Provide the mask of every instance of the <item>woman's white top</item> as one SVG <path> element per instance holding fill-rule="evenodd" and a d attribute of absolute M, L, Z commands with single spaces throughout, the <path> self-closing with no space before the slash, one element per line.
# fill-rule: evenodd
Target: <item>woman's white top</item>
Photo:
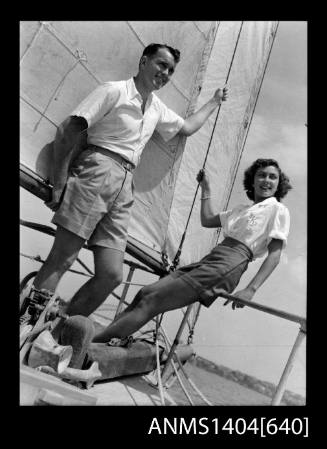
<path fill-rule="evenodd" d="M 290 226 L 290 215 L 288 209 L 274 197 L 270 197 L 263 201 L 256 204 L 248 205 L 240 205 L 230 210 L 224 211 L 219 214 L 220 219 L 224 236 L 233 238 L 243 243 L 253 251 L 253 260 L 264 255 L 271 240 L 274 239 L 279 239 L 283 241 L 283 249 L 286 244 Z"/>

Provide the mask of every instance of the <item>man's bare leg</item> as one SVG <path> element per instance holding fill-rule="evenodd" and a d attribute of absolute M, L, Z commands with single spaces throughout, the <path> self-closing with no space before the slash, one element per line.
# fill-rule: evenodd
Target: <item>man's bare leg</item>
<path fill-rule="evenodd" d="M 66 313 L 70 315 L 79 315 L 88 316 L 96 310 L 106 299 L 111 292 L 121 283 L 122 279 L 124 252 L 109 248 L 97 246 L 93 247 L 95 270 L 95 275 L 82 286 L 76 293 L 68 305 Z"/>
<path fill-rule="evenodd" d="M 71 266 L 76 259 L 80 250 L 84 244 L 85 240 L 77 235 L 59 226 L 57 228 L 54 242 L 49 254 L 45 262 L 37 274 L 34 281 L 34 287 L 39 290 L 42 289 L 46 289 L 53 292 L 55 291 L 60 280 L 63 275 Z"/>
<path fill-rule="evenodd" d="M 78 316 L 69 317 L 63 324 L 60 335 L 59 342 L 62 345 L 71 345 L 73 348 L 73 354 L 68 367 L 73 368 L 82 369 L 85 359 L 87 352 L 88 347 L 93 338 L 95 333 L 94 324 L 89 318 L 77 315 Z"/>
<path fill-rule="evenodd" d="M 116 337 L 123 338 L 135 332 L 139 329 L 151 319 L 157 315 L 164 312 L 180 308 L 191 304 L 197 301 L 198 297 L 198 293 L 191 286 L 180 279 L 175 279 L 168 276 L 155 283 L 140 290 L 134 299 L 132 304 L 121 314 L 104 330 L 94 336 L 93 342 L 108 342 L 111 338 Z"/>

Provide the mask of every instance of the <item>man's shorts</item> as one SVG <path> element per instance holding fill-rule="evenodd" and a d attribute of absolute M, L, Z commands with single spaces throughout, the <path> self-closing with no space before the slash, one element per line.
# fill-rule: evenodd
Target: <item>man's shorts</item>
<path fill-rule="evenodd" d="M 76 159 L 71 166 L 62 202 L 52 219 L 53 223 L 62 227 L 87 240 L 89 247 L 96 246 L 102 246 L 125 252 L 128 233 L 127 233 L 133 201 L 133 174 L 119 162 L 120 157 L 112 158 L 112 153 L 90 144 Z"/>
<path fill-rule="evenodd" d="M 219 295 L 222 289 L 231 294 L 238 284 L 243 273 L 244 273 L 253 257 L 251 250 L 244 244 L 234 239 L 228 237 L 219 244 L 206 256 L 198 262 L 184 266 L 169 275 L 174 278 L 179 278 L 186 282 L 194 288 L 198 294 L 200 302 L 208 308 Z"/>

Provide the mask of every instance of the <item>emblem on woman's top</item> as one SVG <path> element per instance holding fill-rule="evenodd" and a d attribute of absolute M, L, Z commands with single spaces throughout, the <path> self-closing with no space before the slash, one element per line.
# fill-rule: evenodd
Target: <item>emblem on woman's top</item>
<path fill-rule="evenodd" d="M 257 218 L 255 214 L 251 213 L 248 218 L 248 225 L 252 227 L 255 226 L 256 222 L 257 222 Z"/>

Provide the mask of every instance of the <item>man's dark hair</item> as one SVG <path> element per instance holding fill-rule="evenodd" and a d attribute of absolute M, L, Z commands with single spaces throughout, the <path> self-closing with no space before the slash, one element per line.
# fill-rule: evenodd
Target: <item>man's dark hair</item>
<path fill-rule="evenodd" d="M 150 43 L 144 50 L 142 56 L 148 56 L 150 57 L 156 54 L 159 49 L 164 48 L 168 50 L 172 55 L 176 64 L 180 61 L 180 51 L 169 46 L 165 44 Z"/>
<path fill-rule="evenodd" d="M 257 159 L 249 168 L 245 170 L 243 184 L 244 188 L 249 199 L 254 200 L 254 187 L 253 187 L 255 175 L 258 169 L 263 167 L 272 166 L 276 167 L 279 173 L 279 183 L 275 195 L 276 199 L 279 201 L 285 196 L 292 187 L 287 176 L 283 173 L 278 164 L 276 160 L 272 159 Z"/>

